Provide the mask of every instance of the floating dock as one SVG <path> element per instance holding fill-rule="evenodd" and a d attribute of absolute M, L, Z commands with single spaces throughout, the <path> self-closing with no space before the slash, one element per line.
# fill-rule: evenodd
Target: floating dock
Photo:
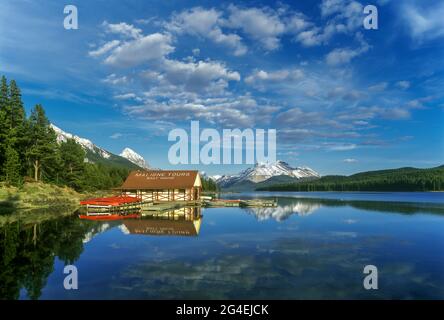
<path fill-rule="evenodd" d="M 107 216 L 111 217 L 118 216 L 124 216 L 138 214 L 145 214 L 160 213 L 188 207 L 205 207 L 209 208 L 226 207 L 277 207 L 277 201 L 272 199 L 239 199 L 235 200 L 225 199 L 204 199 L 197 201 L 142 201 L 141 198 L 129 196 L 114 196 L 116 197 L 97 198 L 81 201 L 80 203 L 86 211 L 86 215 L 92 217 Z"/>
<path fill-rule="evenodd" d="M 203 201 L 202 206 L 207 207 L 213 208 L 220 207 L 277 207 L 277 200 L 253 199 L 245 200 L 239 199 L 235 200 L 223 199 L 215 199 L 211 200 Z"/>

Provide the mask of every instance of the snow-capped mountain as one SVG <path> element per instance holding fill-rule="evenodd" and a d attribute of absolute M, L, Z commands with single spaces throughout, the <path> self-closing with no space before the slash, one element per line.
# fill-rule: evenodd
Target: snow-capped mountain
<path fill-rule="evenodd" d="M 292 167 L 286 162 L 278 160 L 274 163 L 257 163 L 254 167 L 248 168 L 236 175 L 224 175 L 215 180 L 222 187 L 228 187 L 236 183 L 249 181 L 255 183 L 263 182 L 271 178 L 279 176 L 285 176 L 290 178 L 299 179 L 319 178 L 320 176 L 317 172 L 307 167 Z"/>
<path fill-rule="evenodd" d="M 142 168 L 147 169 L 149 169 L 149 165 L 148 164 L 143 157 L 130 148 L 126 147 L 119 155 L 124 158 L 128 159 L 128 160 Z"/>
<path fill-rule="evenodd" d="M 51 124 L 51 128 L 55 131 L 57 138 L 57 143 L 66 142 L 69 138 L 74 140 L 86 151 L 85 161 L 89 162 L 107 164 L 109 165 L 134 169 L 147 168 L 147 165 L 145 161 L 142 157 L 132 150 L 128 148 L 125 148 L 122 153 L 124 153 L 126 149 L 130 150 L 125 153 L 128 157 L 119 156 L 112 153 L 94 144 L 91 140 L 74 135 L 66 132 L 59 128 L 53 124 Z M 129 158 L 131 154 L 131 160 Z"/>
<path fill-rule="evenodd" d="M 55 132 L 57 136 L 57 142 L 65 142 L 69 139 L 73 139 L 79 144 L 83 147 L 84 150 L 89 150 L 94 153 L 97 154 L 106 159 L 110 158 L 111 154 L 105 150 L 99 147 L 94 144 L 89 140 L 70 133 L 68 133 L 59 128 L 53 124 L 50 124 L 51 127 Z"/>

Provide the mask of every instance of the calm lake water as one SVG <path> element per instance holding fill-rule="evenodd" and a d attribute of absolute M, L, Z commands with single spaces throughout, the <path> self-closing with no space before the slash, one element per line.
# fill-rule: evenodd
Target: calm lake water
<path fill-rule="evenodd" d="M 444 193 L 251 193 L 226 195 L 231 198 L 266 197 L 277 197 L 279 207 L 251 209 L 233 208 L 188 209 L 186 213 L 178 212 L 156 217 L 109 222 L 82 221 L 75 215 L 34 224 L 22 224 L 14 223 L 0 226 L 0 299 L 171 299 L 367 299 L 444 299 Z M 365 290 L 363 286 L 363 266 L 372 264 L 378 267 L 378 290 Z M 65 290 L 63 286 L 63 269 L 66 264 L 74 264 L 78 270 L 78 290 Z"/>

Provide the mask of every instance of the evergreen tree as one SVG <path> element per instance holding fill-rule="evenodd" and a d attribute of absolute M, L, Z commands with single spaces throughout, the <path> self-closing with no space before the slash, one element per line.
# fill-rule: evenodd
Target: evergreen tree
<path fill-rule="evenodd" d="M 21 167 L 18 153 L 11 146 L 7 146 L 5 154 L 4 173 L 5 181 L 10 184 L 16 186 L 20 185 L 22 180 L 21 177 L 20 171 Z"/>
<path fill-rule="evenodd" d="M 6 142 L 8 135 L 9 131 L 9 127 L 6 120 L 7 109 L 9 108 L 9 89 L 6 78 L 5 76 L 2 76 L 0 86 L 0 169 L 3 165 L 5 160 L 5 156 L 7 144 Z"/>
<path fill-rule="evenodd" d="M 85 152 L 81 146 L 73 139 L 69 139 L 65 142 L 62 142 L 60 146 L 60 153 L 63 176 L 63 182 L 69 186 L 77 190 L 81 190 L 83 187 L 83 177 L 85 170 L 85 165 L 84 160 L 85 156 Z"/>
<path fill-rule="evenodd" d="M 56 136 L 54 130 L 50 127 L 50 123 L 45 114 L 43 107 L 38 104 L 33 108 L 29 121 L 29 134 L 30 144 L 27 150 L 26 154 L 32 166 L 33 175 L 35 181 L 41 180 L 45 172 L 49 181 L 54 177 L 54 167 L 56 167 L 58 151 L 58 147 L 56 141 Z"/>
<path fill-rule="evenodd" d="M 11 129 L 14 128 L 20 128 L 25 120 L 25 112 L 23 104 L 21 97 L 21 93 L 19 88 L 14 80 L 10 80 L 10 97 L 9 102 L 10 106 L 8 109 L 9 113 L 7 116 L 7 120 L 9 124 Z"/>

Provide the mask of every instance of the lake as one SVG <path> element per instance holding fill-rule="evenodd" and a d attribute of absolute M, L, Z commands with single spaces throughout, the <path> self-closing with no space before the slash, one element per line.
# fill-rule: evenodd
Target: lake
<path fill-rule="evenodd" d="M 76 214 L 35 223 L 11 223 L 0 226 L 0 299 L 296 299 L 444 299 L 444 193 L 266 193 L 225 194 L 229 198 L 277 197 L 277 208 L 190 208 L 153 217 L 106 222 L 80 220 Z M 366 265 L 375 265 L 378 270 L 378 290 L 366 290 L 363 285 L 364 275 L 363 270 Z M 78 290 L 65 290 L 63 268 L 69 264 L 75 265 L 78 271 Z"/>

